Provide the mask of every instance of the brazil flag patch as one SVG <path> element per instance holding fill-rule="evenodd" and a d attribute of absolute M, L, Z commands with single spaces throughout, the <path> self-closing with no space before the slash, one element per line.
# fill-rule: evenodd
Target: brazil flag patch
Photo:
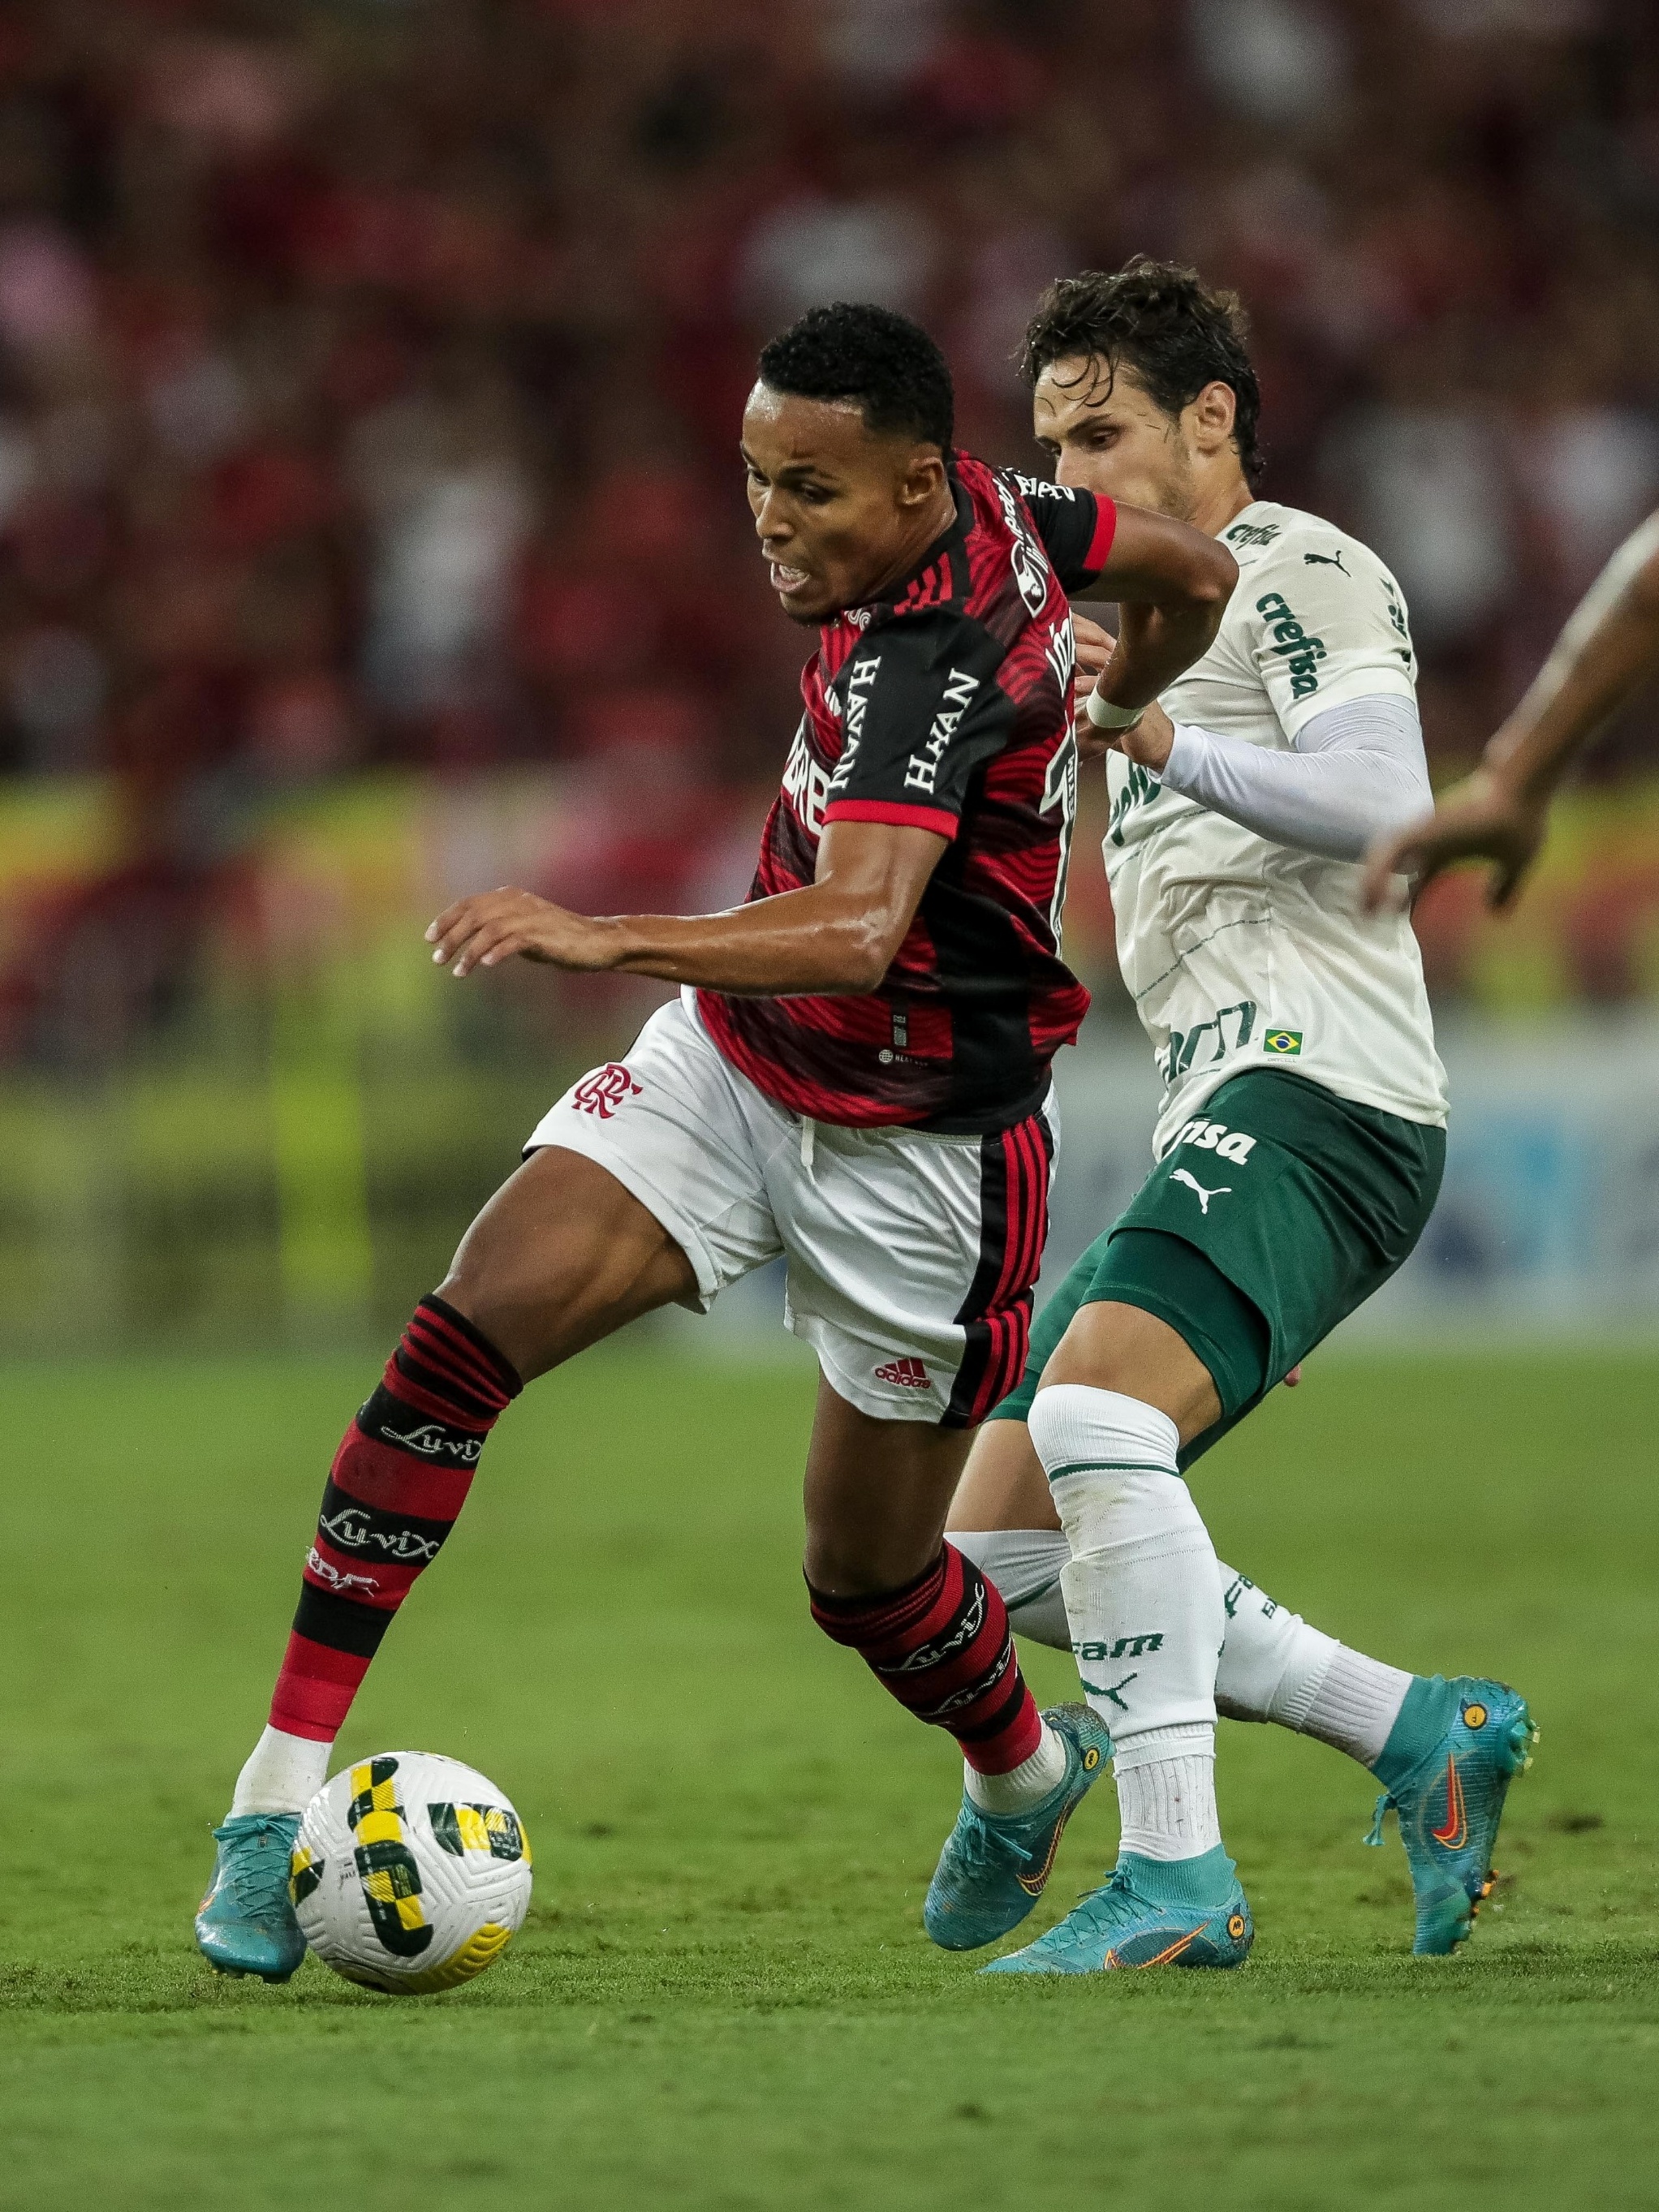
<path fill-rule="evenodd" d="M 1262 1046 L 1265 1052 L 1278 1056 L 1295 1056 L 1302 1052 L 1304 1033 L 1299 1030 L 1279 1028 L 1269 1028 L 1263 1035 Z"/>

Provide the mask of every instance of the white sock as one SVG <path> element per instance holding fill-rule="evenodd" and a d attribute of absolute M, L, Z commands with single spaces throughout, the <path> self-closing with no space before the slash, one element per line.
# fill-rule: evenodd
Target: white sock
<path fill-rule="evenodd" d="M 1168 1415 L 1125 1395 L 1079 1385 L 1057 1385 L 1038 1390 L 1027 1424 L 1048 1477 L 1072 1554 L 1061 1578 L 1085 1695 L 1112 1732 L 1124 1832 L 1139 1839 L 1127 1847 L 1166 1859 L 1190 1858 L 1219 1841 L 1212 1787 L 1216 1675 L 1226 1623 L 1218 1561 L 1206 1530 L 1176 1466 L 1179 1432 Z"/>
<path fill-rule="evenodd" d="M 1030 1808 L 1058 1787 L 1066 1772 L 1066 1748 L 1056 1731 L 1044 1721 L 1040 1745 L 1020 1765 L 1004 1773 L 986 1774 L 964 1763 L 964 1780 L 968 1795 L 981 1811 L 1008 1814 Z"/>
<path fill-rule="evenodd" d="M 1224 1565 L 1220 1566 L 1227 1628 L 1215 1687 L 1218 1709 L 1224 1717 L 1247 1721 L 1272 1722 L 1297 1731 L 1304 1730 L 1310 1707 L 1340 1647 L 1334 1640 L 1272 1599 L 1252 1582 Z"/>
<path fill-rule="evenodd" d="M 1242 1722 L 1273 1723 L 1316 1737 L 1370 1766 L 1382 1753 L 1413 1676 L 1343 1645 L 1270 1597 L 1249 1578 L 1218 1562 L 1227 1626 L 1216 1674 L 1215 1702 L 1219 1715 Z M 1060 1582 L 1071 1553 L 1063 1532 L 1042 1529 L 952 1532 L 951 1540 L 999 1589 L 1016 1633 L 1057 1650 L 1071 1650 L 1073 1641 Z"/>
<path fill-rule="evenodd" d="M 1382 1753 L 1414 1676 L 1410 1674 L 1338 1644 L 1313 1695 L 1304 1718 L 1297 1724 L 1304 1732 L 1317 1737 L 1370 1767 Z"/>
<path fill-rule="evenodd" d="M 332 1744 L 292 1735 L 267 1725 L 237 1779 L 228 1818 L 257 1813 L 301 1813 L 325 1782 Z"/>
<path fill-rule="evenodd" d="M 1213 1787 L 1213 1729 L 1174 1728 L 1157 1732 L 1157 1745 L 1142 1737 L 1139 1748 L 1156 1751 L 1141 1763 L 1127 1765 L 1120 1757 L 1114 1765 L 1121 1814 L 1120 1850 L 1164 1862 L 1194 1857 L 1217 1847 L 1221 1840 Z"/>
<path fill-rule="evenodd" d="M 999 1590 L 1015 1634 L 1068 1653 L 1073 1643 L 1060 1581 L 1071 1550 L 1062 1530 L 1037 1529 L 950 1532 L 949 1540 L 976 1565 L 984 1577 Z"/>

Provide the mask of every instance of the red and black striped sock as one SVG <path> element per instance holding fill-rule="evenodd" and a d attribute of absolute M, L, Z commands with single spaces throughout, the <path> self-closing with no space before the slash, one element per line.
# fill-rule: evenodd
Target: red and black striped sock
<path fill-rule="evenodd" d="M 380 1644 L 416 1577 L 434 1557 L 462 1508 L 485 1439 L 500 1413 L 523 1387 L 514 1368 L 466 1317 L 435 1295 L 422 1299 L 376 1389 L 346 1431 L 331 1470 L 290 1639 L 273 1695 L 270 1725 L 288 1734 L 329 1742 L 336 1736 Z"/>
<path fill-rule="evenodd" d="M 965 1556 L 946 1542 L 933 1567 L 904 1588 L 872 1598 L 830 1597 L 809 1587 L 813 1619 L 830 1638 L 858 1651 L 888 1690 L 921 1721 L 945 1729 L 956 1738 L 969 1765 L 981 1772 L 1001 1775 L 1021 1765 L 1036 1752 L 1042 1739 L 1042 1720 L 1018 1665 L 1002 1599 Z"/>

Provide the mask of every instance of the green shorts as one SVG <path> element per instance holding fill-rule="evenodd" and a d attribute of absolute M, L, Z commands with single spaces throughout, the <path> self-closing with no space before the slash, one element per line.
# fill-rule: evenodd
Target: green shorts
<path fill-rule="evenodd" d="M 1344 1100 L 1310 1079 L 1273 1069 L 1246 1073 L 1224 1085 L 1177 1139 L 1120 1219 L 1086 1249 L 1036 1318 L 1023 1380 L 989 1418 L 1024 1420 L 1043 1369 L 1081 1304 L 1111 1300 L 1140 1307 L 1164 1320 L 1181 1334 L 1212 1376 L 1223 1418 L 1182 1450 L 1183 1468 L 1208 1449 L 1338 1324 L 1380 1287 L 1412 1252 L 1433 1208 L 1443 1169 L 1446 1133 Z"/>

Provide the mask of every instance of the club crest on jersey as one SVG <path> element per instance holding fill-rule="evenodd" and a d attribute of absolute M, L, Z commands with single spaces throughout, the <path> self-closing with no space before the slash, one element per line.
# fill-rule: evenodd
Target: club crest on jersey
<path fill-rule="evenodd" d="M 1028 612 L 1034 617 L 1042 613 L 1048 601 L 1050 570 L 1046 558 L 1033 539 L 1024 519 L 1008 485 L 998 476 L 994 480 L 1011 537 L 1010 560 L 1017 587 Z"/>
<path fill-rule="evenodd" d="M 622 1063 L 610 1063 L 583 1079 L 572 1093 L 572 1108 L 604 1119 L 611 1118 L 618 1105 L 630 1096 L 640 1095 L 642 1088 Z"/>

